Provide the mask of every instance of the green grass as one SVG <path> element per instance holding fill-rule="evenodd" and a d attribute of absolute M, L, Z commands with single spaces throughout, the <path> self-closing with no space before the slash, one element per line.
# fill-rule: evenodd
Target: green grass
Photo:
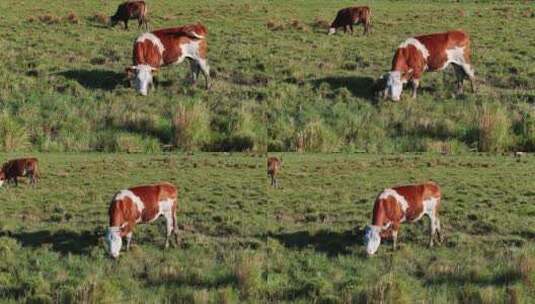
<path fill-rule="evenodd" d="M 24 183 L 17 187 L 1 187 L 0 234 L 0 295 L 4 302 L 71 302 L 230 303 L 296 302 L 303 303 L 377 303 L 382 299 L 388 303 L 430 302 L 435 303 L 530 303 L 534 301 L 535 265 L 535 210 L 531 202 L 535 194 L 532 173 L 535 168 L 535 159 L 531 155 L 520 159 L 498 156 L 439 156 L 416 154 L 373 156 L 361 154 L 285 154 L 279 189 L 271 189 L 265 173 L 265 157 L 245 154 L 178 154 L 135 155 L 121 154 L 37 154 L 41 161 L 42 180 L 35 189 Z M 102 237 L 107 225 L 107 208 L 113 193 L 125 187 L 162 180 L 172 181 L 180 188 L 178 217 L 183 237 L 182 248 L 164 250 L 164 225 L 162 219 L 151 225 L 137 225 L 134 235 L 134 248 L 115 261 L 106 256 Z M 446 238 L 444 246 L 427 249 L 428 220 L 403 225 L 400 234 L 400 249 L 394 253 L 389 242 L 382 244 L 376 257 L 366 258 L 362 244 L 362 230 L 370 221 L 374 197 L 386 186 L 424 181 L 431 178 L 442 186 L 444 200 L 440 215 Z"/>
<path fill-rule="evenodd" d="M 338 9 L 354 3 L 350 1 L 340 1 L 328 5 L 323 1 L 159 1 L 149 4 L 150 23 L 153 29 L 201 21 L 209 28 L 209 59 L 214 75 L 214 88 L 211 92 L 189 86 L 186 80 L 188 64 L 162 69 L 159 88 L 148 97 L 138 96 L 126 83 L 124 68 L 131 64 L 132 41 L 140 34 L 134 27 L 127 32 L 118 27 L 110 29 L 93 17 L 97 14 L 112 15 L 118 3 L 90 0 L 79 3 L 60 1 L 35 2 L 33 1 L 1 2 L 4 51 L 0 55 L 0 111 L 16 122 L 2 121 L 1 131 L 10 136 L 24 134 L 24 140 L 0 145 L 3 151 L 34 149 L 42 151 L 125 151 L 120 144 L 127 136 L 130 150 L 153 151 L 160 145 L 171 145 L 174 149 L 284 151 L 366 151 L 370 152 L 441 151 L 461 152 L 473 149 L 493 151 L 534 149 L 534 64 L 535 43 L 530 34 L 535 31 L 534 9 L 531 1 L 498 2 L 486 1 L 455 3 L 447 1 L 374 1 L 372 5 L 374 27 L 371 37 L 361 37 L 359 28 L 354 36 L 339 34 L 329 38 L 321 23 L 331 21 Z M 425 74 L 418 100 L 405 99 L 400 103 L 376 102 L 370 89 L 374 80 L 389 69 L 394 50 L 408 36 L 441 31 L 463 27 L 472 37 L 474 64 L 478 81 L 478 94 L 453 95 L 453 76 L 451 72 Z M 174 140 L 173 118 L 181 107 L 192 107 L 202 103 L 204 114 L 195 123 L 200 143 L 184 145 Z M 490 119 L 498 114 L 497 125 L 483 124 L 481 114 L 487 106 L 498 110 L 488 111 Z M 73 24 L 67 18 L 72 11 L 78 22 Z"/>

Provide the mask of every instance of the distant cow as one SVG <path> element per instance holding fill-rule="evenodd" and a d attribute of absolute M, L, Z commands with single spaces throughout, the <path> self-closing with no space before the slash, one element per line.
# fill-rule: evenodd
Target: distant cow
<path fill-rule="evenodd" d="M 363 34 L 368 35 L 371 25 L 371 12 L 368 6 L 363 6 L 361 7 L 350 7 L 339 10 L 336 16 L 329 29 L 328 34 L 330 35 L 334 34 L 339 27 L 343 27 L 345 33 L 349 27 L 351 34 L 353 34 L 353 25 L 357 25 L 362 24 L 364 28 Z"/>
<path fill-rule="evenodd" d="M 179 64 L 187 58 L 191 61 L 192 83 L 195 84 L 201 70 L 206 80 L 206 87 L 208 90 L 210 83 L 209 67 L 207 61 L 207 43 L 206 39 L 207 31 L 206 27 L 199 23 L 180 27 L 157 30 L 150 33 L 144 33 L 136 39 L 133 49 L 133 66 L 127 68 L 126 71 L 130 78 L 134 77 L 134 85 L 137 91 L 143 95 L 147 95 L 149 87 L 153 85 L 153 73 L 157 71 L 160 67 L 172 64 Z"/>
<path fill-rule="evenodd" d="M 139 186 L 120 191 L 113 198 L 109 208 L 109 227 L 106 236 L 106 241 L 110 255 L 115 259 L 119 256 L 122 245 L 122 238 L 126 237 L 127 242 L 126 249 L 128 250 L 130 246 L 133 230 L 137 223 L 150 223 L 163 215 L 166 222 L 166 237 L 165 248 L 169 247 L 169 238 L 174 232 L 177 245 L 179 244 L 178 226 L 176 218 L 177 202 L 177 189 L 171 183 L 159 183 L 159 184 Z"/>
<path fill-rule="evenodd" d="M 470 38 L 465 32 L 458 30 L 447 32 L 414 37 L 408 39 L 399 46 L 395 53 L 392 63 L 392 67 L 390 72 L 384 76 L 385 83 L 384 96 L 386 98 L 390 97 L 393 101 L 399 101 L 401 95 L 404 83 L 411 81 L 413 85 L 412 97 L 416 98 L 418 88 L 422 74 L 426 71 L 435 71 L 445 69 L 449 64 L 453 64 L 457 78 L 457 89 L 458 93 L 463 93 L 463 82 L 465 77 L 469 77 L 473 92 L 475 79 L 474 70 L 471 64 L 471 59 Z"/>
<path fill-rule="evenodd" d="M 116 25 L 120 21 L 124 22 L 125 29 L 128 29 L 128 21 L 131 19 L 138 19 L 138 28 L 142 28 L 140 27 L 144 24 L 145 30 L 148 30 L 148 25 L 146 20 L 147 12 L 147 7 L 145 1 L 128 1 L 119 5 L 115 14 L 110 17 L 111 25 L 112 27 Z"/>
<path fill-rule="evenodd" d="M 277 175 L 282 165 L 282 159 L 279 160 L 277 157 L 269 157 L 267 160 L 267 173 L 268 175 L 271 179 L 271 186 L 277 188 L 278 186 Z"/>
<path fill-rule="evenodd" d="M 38 160 L 35 158 L 22 158 L 18 159 L 10 160 L 3 164 L 0 170 L 0 186 L 2 186 L 4 182 L 13 182 L 18 187 L 18 177 L 28 177 L 30 184 L 35 185 L 39 177 Z"/>
<path fill-rule="evenodd" d="M 365 240 L 366 250 L 369 255 L 374 255 L 380 244 L 382 238 L 392 238 L 393 242 L 393 248 L 396 249 L 398 232 L 401 223 L 406 221 L 415 222 L 422 218 L 423 215 L 427 215 L 430 219 L 430 237 L 429 246 L 433 246 L 435 235 L 438 236 L 439 242 L 442 242 L 442 236 L 439 218 L 438 217 L 438 209 L 440 205 L 441 193 L 439 186 L 433 182 L 428 182 L 423 184 L 401 186 L 392 188 L 386 189 L 379 194 L 375 201 L 372 219 L 372 224 L 367 226 L 365 234 Z"/>

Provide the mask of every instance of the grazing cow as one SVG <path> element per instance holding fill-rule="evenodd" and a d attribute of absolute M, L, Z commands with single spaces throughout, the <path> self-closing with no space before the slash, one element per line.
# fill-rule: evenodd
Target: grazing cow
<path fill-rule="evenodd" d="M 343 27 L 346 33 L 348 26 L 352 35 L 353 33 L 353 25 L 357 25 L 362 24 L 364 28 L 363 34 L 365 35 L 369 34 L 371 23 L 371 12 L 368 6 L 363 6 L 361 7 L 350 7 L 339 10 L 336 17 L 332 23 L 329 29 L 328 34 L 330 35 L 334 34 L 339 27 Z"/>
<path fill-rule="evenodd" d="M 207 31 L 206 27 L 199 23 L 175 28 L 157 30 L 150 33 L 144 33 L 136 39 L 133 49 L 133 66 L 127 68 L 126 71 L 130 78 L 135 75 L 134 85 L 139 93 L 147 96 L 149 87 L 153 84 L 153 73 L 157 71 L 159 67 L 174 64 L 179 64 L 186 58 L 190 59 L 192 76 L 192 82 L 194 85 L 201 70 L 206 80 L 206 87 L 208 90 L 210 81 L 209 68 L 206 57 L 207 51 L 207 44 L 206 39 Z"/>
<path fill-rule="evenodd" d="M 177 202 L 177 189 L 171 183 L 159 183 L 159 184 L 139 186 L 120 191 L 113 198 L 109 208 L 109 227 L 106 236 L 106 241 L 110 255 L 115 259 L 119 256 L 122 245 L 122 238 L 126 237 L 127 242 L 126 249 L 130 249 L 130 244 L 134 227 L 138 223 L 150 223 L 154 221 L 162 215 L 165 217 L 166 225 L 166 237 L 165 248 L 168 248 L 170 235 L 174 232 L 177 245 L 179 244 L 179 240 L 178 227 L 176 218 Z"/>
<path fill-rule="evenodd" d="M 39 177 L 38 160 L 35 158 L 22 158 L 18 159 L 10 160 L 3 164 L 0 170 L 0 186 L 3 186 L 4 181 L 8 182 L 13 182 L 18 187 L 18 177 L 28 177 L 30 184 L 35 185 Z"/>
<path fill-rule="evenodd" d="M 276 157 L 269 157 L 267 160 L 267 173 L 268 175 L 271 179 L 271 186 L 277 188 L 278 188 L 278 182 L 276 177 L 282 165 L 282 157 L 280 160 Z"/>
<path fill-rule="evenodd" d="M 429 182 L 422 184 L 402 186 L 386 189 L 379 194 L 375 201 L 372 219 L 372 224 L 367 226 L 365 233 L 365 244 L 368 255 L 374 255 L 380 244 L 382 238 L 392 238 L 393 242 L 393 248 L 396 249 L 397 245 L 397 238 L 400 225 L 403 221 L 415 222 L 422 218 L 423 215 L 427 215 L 430 219 L 430 237 L 429 246 L 433 246 L 435 235 L 438 236 L 439 243 L 443 242 L 439 218 L 438 217 L 438 209 L 440 205 L 441 193 L 439 186 L 433 182 Z"/>
<path fill-rule="evenodd" d="M 145 1 L 128 1 L 119 5 L 115 14 L 110 17 L 111 25 L 112 27 L 116 25 L 120 21 L 124 22 L 125 31 L 128 27 L 128 20 L 133 19 L 138 19 L 138 28 L 142 28 L 140 27 L 144 24 L 145 30 L 148 30 L 148 25 L 146 20 L 147 12 L 147 7 Z"/>
<path fill-rule="evenodd" d="M 410 38 L 401 44 L 396 51 L 393 59 L 391 71 L 383 77 L 386 79 L 384 94 L 385 99 L 389 97 L 395 101 L 399 101 L 402 91 L 404 83 L 411 81 L 413 86 L 412 97 L 416 98 L 418 86 L 423 73 L 426 71 L 435 71 L 442 70 L 451 64 L 453 64 L 457 78 L 457 90 L 460 95 L 463 91 L 463 82 L 465 77 L 469 77 L 473 92 L 475 79 L 474 70 L 471 64 L 471 59 L 470 38 L 465 32 L 458 30 L 442 33 L 432 34 Z"/>

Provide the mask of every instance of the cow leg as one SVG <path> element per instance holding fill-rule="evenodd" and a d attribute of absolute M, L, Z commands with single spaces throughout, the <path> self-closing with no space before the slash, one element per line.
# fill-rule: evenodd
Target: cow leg
<path fill-rule="evenodd" d="M 441 244 L 442 244 L 443 240 L 443 235 L 441 230 L 441 226 L 439 218 L 435 216 L 436 222 L 436 234 L 438 238 L 438 243 Z"/>
<path fill-rule="evenodd" d="M 128 20 L 127 18 L 124 22 L 124 23 L 125 28 L 123 29 L 128 30 Z"/>
<path fill-rule="evenodd" d="M 126 235 L 126 251 L 129 251 L 130 249 L 131 242 L 132 238 L 132 234 L 134 233 L 130 232 Z"/>
<path fill-rule="evenodd" d="M 437 218 L 434 214 L 430 214 L 429 216 L 430 220 L 430 234 L 429 247 L 433 247 L 434 245 L 434 239 L 437 232 Z"/>
<path fill-rule="evenodd" d="M 418 90 L 420 80 L 418 79 L 412 79 L 412 97 L 414 100 L 417 96 L 417 88 Z"/>
<path fill-rule="evenodd" d="M 475 83 L 475 74 L 474 70 L 470 64 L 464 63 L 462 65 L 462 69 L 469 79 L 471 84 L 472 93 L 474 93 L 476 92 Z"/>
<path fill-rule="evenodd" d="M 197 81 L 200 70 L 200 67 L 198 63 L 194 60 L 190 60 L 191 76 L 191 81 L 193 86 L 195 86 Z"/>
<path fill-rule="evenodd" d="M 461 66 L 456 64 L 453 64 L 454 69 L 456 77 L 457 94 L 461 95 L 462 93 L 463 95 L 463 82 L 466 74 Z"/>
<path fill-rule="evenodd" d="M 198 58 L 197 63 L 201 70 L 204 76 L 207 90 L 211 88 L 210 69 L 206 59 L 199 59 Z"/>
<path fill-rule="evenodd" d="M 16 175 L 13 179 L 13 181 L 16 187 L 17 185 L 18 187 L 18 180 Z"/>
<path fill-rule="evenodd" d="M 174 217 L 171 211 L 167 211 L 164 215 L 166 223 L 166 237 L 165 248 L 167 249 L 169 246 L 169 240 L 172 233 L 174 229 L 174 222 L 177 222 L 173 219 Z"/>
<path fill-rule="evenodd" d="M 393 248 L 393 250 L 397 250 L 397 244 L 398 230 L 393 229 L 392 232 Z"/>
<path fill-rule="evenodd" d="M 175 236 L 176 246 L 178 247 L 180 244 L 181 243 L 179 231 L 176 216 L 176 212 L 174 212 L 173 217 L 173 232 Z"/>
<path fill-rule="evenodd" d="M 354 31 L 353 26 L 353 24 L 350 24 L 349 26 L 350 30 L 350 34 L 353 35 Z"/>

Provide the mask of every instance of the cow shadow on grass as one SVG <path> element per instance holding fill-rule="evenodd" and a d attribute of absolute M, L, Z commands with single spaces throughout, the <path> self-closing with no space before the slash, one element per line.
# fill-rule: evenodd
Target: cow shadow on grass
<path fill-rule="evenodd" d="M 76 69 L 72 70 L 69 70 L 57 73 L 57 75 L 63 76 L 63 77 L 77 81 L 78 83 L 88 89 L 92 89 L 111 90 L 115 89 L 119 85 L 124 85 L 126 82 L 126 78 L 124 73 L 118 73 L 114 71 L 98 69 L 89 70 L 83 69 Z"/>
<path fill-rule="evenodd" d="M 96 246 L 98 246 L 101 235 L 96 231 L 84 230 L 86 231 L 77 232 L 61 230 L 53 232 L 46 230 L 41 231 L 27 232 L 18 232 L 0 231 L 0 237 L 6 236 L 15 239 L 24 247 L 38 248 L 50 246 L 52 250 L 64 255 L 68 253 L 78 255 L 87 255 Z"/>
<path fill-rule="evenodd" d="M 373 77 L 350 76 L 333 76 L 311 80 L 310 82 L 316 90 L 321 88 L 325 84 L 329 85 L 330 88 L 334 91 L 336 91 L 342 88 L 349 90 L 353 96 L 360 98 L 366 99 L 372 101 L 376 101 L 375 91 L 376 85 L 376 81 Z M 335 98 L 333 91 L 333 96 L 326 95 L 329 97 Z"/>
<path fill-rule="evenodd" d="M 339 255 L 351 254 L 351 253 L 355 252 L 355 248 L 363 243 L 364 231 L 358 228 L 340 232 L 327 230 L 322 230 L 312 233 L 309 231 L 301 231 L 276 234 L 269 234 L 266 236 L 276 239 L 287 248 L 292 249 L 302 249 L 311 248 L 319 252 L 324 253 L 331 257 Z"/>

